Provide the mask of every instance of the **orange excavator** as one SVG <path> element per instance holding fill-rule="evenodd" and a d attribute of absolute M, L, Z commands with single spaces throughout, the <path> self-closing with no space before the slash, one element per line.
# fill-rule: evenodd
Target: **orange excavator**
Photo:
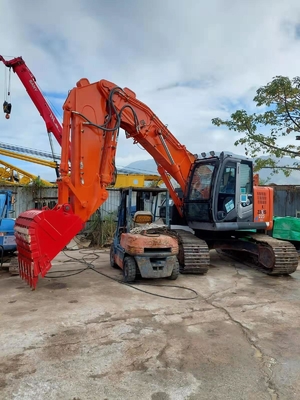
<path fill-rule="evenodd" d="M 36 287 L 39 276 L 44 276 L 51 267 L 51 261 L 82 228 L 91 215 L 105 202 L 108 196 L 107 188 L 115 177 L 115 158 L 120 128 L 124 130 L 128 139 L 132 139 L 134 144 L 139 143 L 156 161 L 159 173 L 166 184 L 178 213 L 179 227 L 173 229 L 177 236 L 179 245 L 178 258 L 182 273 L 205 273 L 209 266 L 209 250 L 215 248 L 229 254 L 252 260 L 261 271 L 271 275 L 292 274 L 298 266 L 298 255 L 294 246 L 288 242 L 275 239 L 265 234 L 273 227 L 273 188 L 253 186 L 253 166 L 250 160 L 231 156 L 222 153 L 217 157 L 213 152 L 208 156 L 202 153 L 202 158 L 188 151 L 146 105 L 137 99 L 135 93 L 127 88 L 123 89 L 108 81 L 104 80 L 92 83 L 83 77 L 69 93 L 63 107 L 63 126 L 61 138 L 61 153 L 60 176 L 57 180 L 58 186 L 58 202 L 54 209 L 30 210 L 20 214 L 16 221 L 15 228 L 20 276 L 28 282 L 32 288 Z M 171 175 L 181 187 L 181 191 L 175 190 L 167 175 Z"/>

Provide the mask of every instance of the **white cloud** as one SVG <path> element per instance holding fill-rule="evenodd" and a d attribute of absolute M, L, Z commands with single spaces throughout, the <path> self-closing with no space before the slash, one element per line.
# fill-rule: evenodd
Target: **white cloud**
<path fill-rule="evenodd" d="M 292 77 L 300 74 L 297 58 L 300 48 L 300 41 L 296 36 L 295 27 L 300 17 L 300 4 L 298 0 L 283 1 L 279 0 L 254 0 L 250 2 L 213 0 L 208 3 L 192 0 L 181 2 L 174 0 L 132 1 L 90 1 L 86 0 L 46 1 L 16 1 L 0 0 L 1 13 L 0 17 L 1 53 L 5 55 L 22 56 L 36 77 L 43 90 L 67 94 L 80 78 L 87 77 L 91 82 L 102 79 L 110 80 L 121 86 L 131 88 L 140 100 L 147 104 L 168 127 L 178 140 L 194 153 L 213 149 L 217 151 L 225 150 L 243 153 L 243 149 L 233 146 L 237 136 L 230 132 L 212 126 L 211 119 L 215 117 L 226 117 L 236 108 L 243 106 L 252 107 L 251 102 L 257 88 L 271 80 L 273 76 L 280 74 Z M 44 123 L 18 79 L 16 75 L 12 75 L 12 97 L 13 107 L 11 120 L 0 119 L 0 141 L 46 150 L 50 149 Z M 149 159 L 149 155 L 121 135 L 117 153 L 117 164 L 122 165 L 140 159 Z M 157 90 L 174 86 L 177 82 L 200 81 L 199 88 L 179 87 Z M 46 178 L 55 174 L 32 164 L 29 170 Z M 0 67 L 0 93 L 3 93 L 4 67 Z"/>

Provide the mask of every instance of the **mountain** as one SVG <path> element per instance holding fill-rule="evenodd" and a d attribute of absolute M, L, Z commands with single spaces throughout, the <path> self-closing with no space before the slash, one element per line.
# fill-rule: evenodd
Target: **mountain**
<path fill-rule="evenodd" d="M 120 173 L 147 174 L 157 174 L 157 167 L 155 162 L 153 159 L 141 160 L 133 162 L 128 165 L 124 168 L 118 169 L 119 174 Z"/>
<path fill-rule="evenodd" d="M 279 185 L 300 185 L 300 171 L 293 171 L 289 177 L 286 177 L 281 171 L 277 174 L 271 175 L 271 169 L 263 169 L 259 171 L 259 175 L 261 180 L 266 181 L 269 177 L 268 183 L 273 183 Z M 155 161 L 152 159 L 148 159 L 146 160 L 141 160 L 133 162 L 128 165 L 124 168 L 118 170 L 119 173 L 130 173 L 153 174 L 157 174 L 157 169 Z M 285 166 L 293 166 L 295 160 L 288 157 L 284 157 L 278 160 L 278 165 Z M 243 158 L 247 157 L 228 152 L 228 154 Z M 267 159 L 268 157 L 264 156 L 259 158 Z M 272 159 L 277 160 L 274 156 Z M 220 155 L 217 152 L 216 155 Z"/>

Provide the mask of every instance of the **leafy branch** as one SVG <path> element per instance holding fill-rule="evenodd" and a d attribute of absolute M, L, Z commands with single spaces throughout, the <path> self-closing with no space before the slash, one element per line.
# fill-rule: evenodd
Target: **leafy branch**
<path fill-rule="evenodd" d="M 212 119 L 212 124 L 216 126 L 226 126 L 229 130 L 243 134 L 240 138 L 234 142 L 235 146 L 244 145 L 245 155 L 255 158 L 255 170 L 257 171 L 263 168 L 271 168 L 274 174 L 281 170 L 286 176 L 290 175 L 292 171 L 300 169 L 300 162 L 295 158 L 300 156 L 300 146 L 289 144 L 282 146 L 278 142 L 291 133 L 300 133 L 300 77 L 290 78 L 281 76 L 277 76 L 270 82 L 256 91 L 256 95 L 253 100 L 257 107 L 262 107 L 267 108 L 267 111 L 250 115 L 244 110 L 238 110 L 232 114 L 230 119 L 226 120 L 219 118 Z M 284 156 L 288 156 L 295 160 L 294 166 L 283 166 L 278 164 L 273 158 L 281 160 Z M 266 155 L 268 158 L 258 158 L 261 154 Z"/>

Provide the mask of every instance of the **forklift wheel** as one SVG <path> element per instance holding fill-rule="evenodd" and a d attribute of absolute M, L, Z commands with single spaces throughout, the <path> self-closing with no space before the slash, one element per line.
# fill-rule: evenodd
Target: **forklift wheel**
<path fill-rule="evenodd" d="M 174 265 L 172 273 L 168 278 L 168 279 L 172 280 L 176 280 L 178 278 L 179 274 L 179 264 L 178 260 L 176 260 Z"/>
<path fill-rule="evenodd" d="M 123 266 L 123 278 L 124 282 L 132 282 L 135 280 L 136 276 L 137 269 L 136 267 L 136 263 L 133 257 L 126 256 L 124 259 Z"/>
<path fill-rule="evenodd" d="M 112 268 L 118 268 L 118 265 L 115 263 L 114 258 L 114 247 L 113 242 L 110 249 L 110 264 Z"/>

